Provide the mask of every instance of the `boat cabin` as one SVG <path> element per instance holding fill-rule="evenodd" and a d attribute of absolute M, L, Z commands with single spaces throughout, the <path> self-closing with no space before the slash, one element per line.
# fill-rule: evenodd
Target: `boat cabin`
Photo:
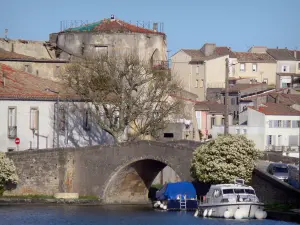
<path fill-rule="evenodd" d="M 211 186 L 209 191 L 206 195 L 206 197 L 203 203 L 224 203 L 245 202 L 258 202 L 255 191 L 251 186 L 242 185 L 238 184 L 222 184 L 218 185 L 213 185 Z"/>

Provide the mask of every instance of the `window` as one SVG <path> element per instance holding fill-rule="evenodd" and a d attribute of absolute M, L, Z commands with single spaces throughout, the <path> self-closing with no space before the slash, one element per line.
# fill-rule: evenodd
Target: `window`
<path fill-rule="evenodd" d="M 240 66 L 240 70 L 241 72 L 245 72 L 245 63 L 241 63 Z"/>
<path fill-rule="evenodd" d="M 17 125 L 16 121 L 17 117 L 16 107 L 8 107 L 8 138 L 9 138 L 13 139 L 17 137 Z"/>
<path fill-rule="evenodd" d="M 244 134 L 247 134 L 247 129 L 243 129 Z"/>
<path fill-rule="evenodd" d="M 199 83 L 198 79 L 196 79 L 195 86 L 195 88 L 198 88 L 198 81 Z"/>
<path fill-rule="evenodd" d="M 100 46 L 102 45 L 98 46 L 96 44 L 95 49 L 96 56 L 97 55 L 103 54 L 106 55 L 108 54 L 108 46 Z"/>
<path fill-rule="evenodd" d="M 30 129 L 33 130 L 38 130 L 39 120 L 39 113 L 38 108 L 36 108 L 32 107 L 31 109 L 30 107 Z"/>
<path fill-rule="evenodd" d="M 164 138 L 174 138 L 174 133 L 164 133 Z"/>
<path fill-rule="evenodd" d="M 27 72 L 29 72 L 29 65 L 25 65 L 24 71 Z"/>
<path fill-rule="evenodd" d="M 9 152 L 11 152 L 15 151 L 15 148 L 14 147 L 10 147 L 6 150 Z"/>
<path fill-rule="evenodd" d="M 225 125 L 225 118 L 222 118 L 221 123 L 223 125 Z"/>
<path fill-rule="evenodd" d="M 289 146 L 297 146 L 298 144 L 298 135 L 290 135 L 289 138 Z"/>
<path fill-rule="evenodd" d="M 277 128 L 282 128 L 283 126 L 283 121 L 281 120 L 274 120 L 273 123 L 274 127 Z"/>
<path fill-rule="evenodd" d="M 289 72 L 289 66 L 285 65 L 283 65 L 282 68 L 282 72 Z"/>
<path fill-rule="evenodd" d="M 236 104 L 239 104 L 239 97 L 236 97 Z"/>
<path fill-rule="evenodd" d="M 275 145 L 276 143 L 276 135 L 267 135 L 267 145 Z"/>
<path fill-rule="evenodd" d="M 240 129 L 236 129 L 236 134 L 240 134 Z"/>
<path fill-rule="evenodd" d="M 199 66 L 196 66 L 196 74 L 199 74 Z"/>
<path fill-rule="evenodd" d="M 292 128 L 299 128 L 299 121 L 292 121 Z"/>
<path fill-rule="evenodd" d="M 58 128 L 60 132 L 64 132 L 66 128 L 66 112 L 64 107 L 62 106 L 63 107 L 59 107 L 58 123 Z"/>
<path fill-rule="evenodd" d="M 235 98 L 231 98 L 231 105 L 235 105 Z"/>
<path fill-rule="evenodd" d="M 298 63 L 298 70 L 300 70 L 300 63 Z"/>
<path fill-rule="evenodd" d="M 253 72 L 257 72 L 257 65 L 258 64 L 254 63 L 252 65 L 252 70 Z"/>
<path fill-rule="evenodd" d="M 90 110 L 86 109 L 84 112 L 83 119 L 83 129 L 87 131 L 89 131 L 91 127 L 90 124 L 91 115 Z"/>
<path fill-rule="evenodd" d="M 236 116 L 235 110 L 233 113 L 233 118 L 237 117 Z"/>
<path fill-rule="evenodd" d="M 283 127 L 286 128 L 291 128 L 291 121 L 290 120 L 286 120 L 284 121 L 283 122 Z"/>
<path fill-rule="evenodd" d="M 211 117 L 211 129 L 214 124 L 215 126 L 215 117 Z"/>
<path fill-rule="evenodd" d="M 268 84 L 268 80 L 269 79 L 265 78 L 263 79 L 263 83 Z"/>
<path fill-rule="evenodd" d="M 201 111 L 196 111 L 197 128 L 200 129 L 201 129 Z"/>
<path fill-rule="evenodd" d="M 201 79 L 200 82 L 200 88 L 203 88 L 204 84 L 203 79 Z"/>

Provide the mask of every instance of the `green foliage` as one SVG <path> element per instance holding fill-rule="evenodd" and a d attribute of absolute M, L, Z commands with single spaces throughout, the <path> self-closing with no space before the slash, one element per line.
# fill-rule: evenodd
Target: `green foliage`
<path fill-rule="evenodd" d="M 79 199 L 90 200 L 98 200 L 100 199 L 96 196 L 79 196 Z"/>
<path fill-rule="evenodd" d="M 151 188 L 156 188 L 154 189 L 160 190 L 163 186 L 163 184 L 153 184 L 152 183 Z"/>
<path fill-rule="evenodd" d="M 16 171 L 16 169 L 12 160 L 7 157 L 6 154 L 2 153 L 0 153 L 0 187 L 1 191 L 0 191 L 3 195 L 3 191 L 5 190 L 6 185 L 15 184 L 17 184 L 18 178 Z"/>
<path fill-rule="evenodd" d="M 220 135 L 218 138 L 200 146 L 194 151 L 193 156 L 191 167 L 191 173 L 192 177 L 202 182 L 214 184 L 227 183 L 232 183 L 237 178 L 241 178 L 245 180 L 245 182 L 249 182 L 252 176 L 252 172 L 254 168 L 254 162 L 259 158 L 260 154 L 259 150 L 255 149 L 255 145 L 253 141 L 249 140 L 243 135 Z"/>
<path fill-rule="evenodd" d="M 4 198 L 15 199 L 52 199 L 55 197 L 52 195 L 13 195 L 11 196 L 3 196 Z"/>

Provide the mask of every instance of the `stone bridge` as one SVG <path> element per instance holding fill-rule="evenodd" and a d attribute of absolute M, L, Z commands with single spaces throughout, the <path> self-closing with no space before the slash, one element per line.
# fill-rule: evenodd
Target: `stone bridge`
<path fill-rule="evenodd" d="M 41 194 L 53 195 L 58 192 L 75 192 L 82 196 L 97 196 L 105 203 L 139 203 L 148 201 L 148 190 L 157 174 L 167 165 L 173 169 L 182 180 L 191 181 L 190 172 L 190 164 L 193 151 L 199 144 L 194 142 L 184 141 L 164 143 L 149 141 L 141 141 L 133 143 L 129 143 L 118 145 L 107 145 L 78 148 L 55 149 L 41 150 L 30 150 L 19 152 L 6 153 L 15 163 L 19 177 L 19 182 L 16 189 L 4 193 L 8 195 Z M 257 167 L 253 174 L 252 185 L 255 189 L 259 198 L 265 203 L 280 202 L 300 202 L 300 192 L 292 189 L 285 184 L 268 175 L 262 167 Z M 277 158 L 272 157 L 273 161 L 283 161 L 283 157 L 276 155 Z M 270 155 L 266 154 L 264 159 L 270 159 Z"/>
<path fill-rule="evenodd" d="M 45 150 L 30 150 L 19 152 L 8 153 L 8 156 L 13 159 L 16 166 L 20 180 L 16 189 L 5 194 L 21 195 L 28 194 L 45 194 L 52 195 L 58 192 L 76 192 L 83 196 L 99 196 L 104 202 L 109 203 L 143 202 L 148 201 L 148 190 L 157 174 L 167 165 L 173 169 L 182 180 L 191 180 L 189 169 L 193 151 L 197 145 L 187 142 L 175 143 L 167 143 L 145 141 L 123 144 L 119 146 L 114 145 L 108 146 L 96 146 L 80 148 L 53 149 Z"/>

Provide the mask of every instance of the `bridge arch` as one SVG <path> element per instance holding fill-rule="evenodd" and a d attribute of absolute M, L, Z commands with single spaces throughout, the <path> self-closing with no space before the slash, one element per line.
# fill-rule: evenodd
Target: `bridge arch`
<path fill-rule="evenodd" d="M 105 184 L 102 198 L 105 203 L 143 203 L 148 201 L 148 195 L 149 189 L 153 181 L 159 172 L 160 172 L 167 166 L 173 169 L 181 181 L 183 176 L 170 163 L 164 160 L 150 157 L 145 157 L 143 158 L 139 157 L 131 160 L 121 165 L 111 174 L 109 178 Z"/>

